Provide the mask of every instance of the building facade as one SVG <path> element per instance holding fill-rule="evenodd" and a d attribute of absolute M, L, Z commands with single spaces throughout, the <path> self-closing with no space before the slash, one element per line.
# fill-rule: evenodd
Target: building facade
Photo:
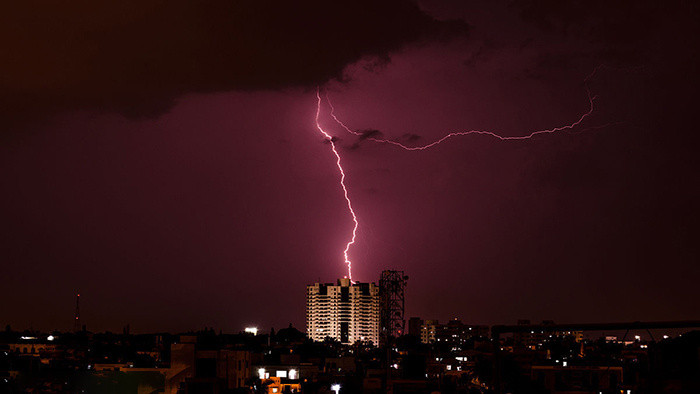
<path fill-rule="evenodd" d="M 437 320 L 424 320 L 417 317 L 409 318 L 409 334 L 419 337 L 422 343 L 426 344 L 437 343 L 444 343 L 452 346 L 456 349 L 461 348 L 469 339 L 489 336 L 489 327 L 482 325 L 474 325 L 466 324 L 455 318 L 445 323 L 441 323 Z"/>
<path fill-rule="evenodd" d="M 437 320 L 425 320 L 421 327 L 421 342 L 427 344 L 436 342 L 436 337 L 437 331 L 439 324 Z"/>
<path fill-rule="evenodd" d="M 358 341 L 370 341 L 375 345 L 379 345 L 379 328 L 380 310 L 379 287 L 373 283 L 364 283 L 358 282 L 352 283 L 348 278 L 338 280 L 336 284 L 328 283 L 315 283 L 307 286 L 307 336 L 315 341 L 322 341 L 329 337 L 335 339 L 344 344 L 352 344 Z"/>
<path fill-rule="evenodd" d="M 516 347 L 524 347 L 532 350 L 536 350 L 544 345 L 544 343 L 553 340 L 551 339 L 571 337 L 575 342 L 580 343 L 583 339 L 583 331 L 545 331 L 534 328 L 529 332 L 517 332 L 513 334 L 513 342 Z M 521 319 L 517 321 L 517 325 L 522 326 L 528 326 L 532 325 L 531 321 L 526 319 Z M 548 326 L 555 325 L 555 322 L 551 320 L 543 320 L 541 324 L 543 326 Z"/>

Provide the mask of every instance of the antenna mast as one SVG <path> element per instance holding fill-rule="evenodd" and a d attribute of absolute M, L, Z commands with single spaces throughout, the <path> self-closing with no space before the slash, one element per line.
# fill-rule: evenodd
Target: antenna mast
<path fill-rule="evenodd" d="M 74 322 L 74 332 L 78 333 L 81 329 L 80 318 L 80 311 L 79 307 L 80 301 L 80 293 L 78 292 L 76 296 L 76 304 Z"/>

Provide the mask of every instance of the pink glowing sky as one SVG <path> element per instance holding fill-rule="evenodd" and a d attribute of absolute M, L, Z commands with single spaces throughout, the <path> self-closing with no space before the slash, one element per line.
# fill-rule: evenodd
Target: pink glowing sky
<path fill-rule="evenodd" d="M 421 2 L 422 12 L 438 20 L 455 19 L 468 26 L 466 30 L 376 47 L 357 57 L 326 60 L 340 64 L 338 76 L 320 66 L 317 74 L 290 73 L 292 80 L 266 85 L 245 78 L 199 81 L 158 91 L 160 84 L 144 87 L 136 109 L 129 106 L 139 84 L 122 90 L 85 91 L 89 79 L 32 86 L 19 73 L 2 83 L 23 94 L 15 101 L 3 96 L 9 126 L 0 142 L 0 219 L 4 285 L 0 291 L 1 322 L 19 328 L 70 329 L 75 290 L 80 289 L 83 319 L 90 329 L 116 331 L 129 322 L 136 332 L 212 327 L 235 332 L 250 324 L 279 327 L 304 325 L 304 285 L 318 280 L 329 282 L 346 274 L 342 253 L 352 227 L 333 154 L 315 126 L 317 85 L 330 96 L 338 117 L 353 130 L 380 130 L 382 137 L 407 141 L 406 135 L 421 136 L 415 143 L 423 145 L 453 131 L 486 130 L 510 137 L 573 123 L 590 109 L 586 86 L 597 98 L 594 111 L 579 128 L 520 141 L 503 141 L 483 135 L 458 136 L 429 150 L 410 152 L 349 134 L 333 122 L 326 107 L 319 118 L 322 128 L 335 137 L 346 174 L 346 185 L 359 221 L 357 240 L 350 250 L 355 281 L 376 281 L 382 268 L 401 269 L 409 276 L 407 315 L 441 319 L 456 317 L 473 324 L 514 323 L 518 318 L 553 319 L 560 322 L 694 319 L 700 306 L 694 286 L 700 277 L 695 229 L 698 223 L 697 130 L 697 39 L 694 6 L 608 6 L 594 2 L 589 11 L 552 2 L 516 2 L 509 6 L 478 2 Z M 344 42 L 327 42 L 333 53 L 343 52 Z M 61 67 L 80 70 L 81 60 L 72 60 Z"/>

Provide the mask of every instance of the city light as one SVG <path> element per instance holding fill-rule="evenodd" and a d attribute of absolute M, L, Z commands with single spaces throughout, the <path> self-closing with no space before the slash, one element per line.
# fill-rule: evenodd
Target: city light
<path fill-rule="evenodd" d="M 379 1 L 290 3 L 216 0 L 183 5 L 146 2 L 88 9 L 76 1 L 43 8 L 19 1 L 0 14 L 9 59 L 1 63 L 0 111 L 10 144 L 0 144 L 0 175 L 7 185 L 0 208 L 4 223 L 2 261 L 6 292 L 0 348 L 0 386 L 19 392 L 145 391 L 345 394 L 350 392 L 515 394 L 524 392 L 626 394 L 693 388 L 699 379 L 698 316 L 692 225 L 696 122 L 692 109 L 699 106 L 700 59 L 691 48 L 700 46 L 700 0 L 628 5 L 623 2 L 527 2 L 501 5 L 482 2 Z M 81 302 L 81 289 L 100 293 Z"/>

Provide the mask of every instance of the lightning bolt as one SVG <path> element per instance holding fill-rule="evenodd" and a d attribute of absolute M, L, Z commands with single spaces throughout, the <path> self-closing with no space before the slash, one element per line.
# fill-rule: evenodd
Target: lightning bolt
<path fill-rule="evenodd" d="M 369 137 L 366 139 L 375 142 L 391 144 L 408 151 L 426 150 L 440 144 L 448 139 L 459 136 L 476 135 L 486 135 L 503 141 L 514 140 L 525 140 L 530 139 L 537 135 L 544 134 L 549 134 L 572 129 L 578 126 L 588 117 L 594 112 L 594 102 L 598 96 L 592 96 L 587 89 L 589 104 L 589 110 L 583 114 L 575 122 L 562 126 L 553 128 L 534 131 L 526 135 L 516 136 L 503 136 L 491 131 L 479 130 L 472 130 L 456 132 L 452 132 L 430 143 L 420 146 L 409 146 L 394 140 Z M 345 131 L 360 136 L 364 133 L 355 131 L 350 128 L 341 121 L 335 114 L 335 110 L 327 93 L 326 100 L 331 109 L 330 115 Z M 604 127 L 611 125 L 607 123 Z"/>
<path fill-rule="evenodd" d="M 348 208 L 354 223 L 351 239 L 347 242 L 343 254 L 348 273 L 346 277 L 352 282 L 352 263 L 348 255 L 350 247 L 355 243 L 356 235 L 359 224 L 351 202 L 345 182 L 345 173 L 341 163 L 341 157 L 338 152 L 333 137 L 325 131 L 319 123 L 319 119 L 321 111 L 321 102 L 320 89 L 317 89 L 316 95 L 317 97 L 317 109 L 315 119 L 316 127 L 319 131 L 330 144 L 332 151 L 336 158 L 336 164 L 340 174 L 340 182 Z"/>
<path fill-rule="evenodd" d="M 521 140 L 527 140 L 542 134 L 551 134 L 573 129 L 579 126 L 593 113 L 596 96 L 591 94 L 588 88 L 586 88 L 589 104 L 588 110 L 571 123 L 566 125 L 547 129 L 533 131 L 525 135 L 515 136 L 504 136 L 492 131 L 484 130 L 473 130 L 454 132 L 449 133 L 438 139 L 425 145 L 409 146 L 395 140 L 372 137 L 365 138 L 373 142 L 390 144 L 408 151 L 418 151 L 430 149 L 453 137 L 472 135 L 486 135 L 502 141 Z M 319 131 L 330 144 L 332 151 L 336 158 L 336 164 L 340 173 L 340 182 L 348 208 L 354 223 L 352 235 L 343 252 L 344 259 L 348 272 L 347 276 L 352 282 L 352 264 L 348 256 L 350 248 L 355 242 L 359 223 L 351 202 L 345 182 L 345 173 L 341 163 L 341 157 L 337 149 L 334 138 L 322 128 L 319 122 L 322 103 L 320 88 L 316 90 L 317 106 L 315 119 L 316 127 Z M 330 115 L 338 125 L 346 131 L 361 137 L 364 133 L 353 130 L 345 124 L 336 116 L 334 107 L 326 91 L 325 97 L 330 110 Z M 590 127 L 585 129 L 598 129 L 622 123 L 618 121 Z M 584 83 L 592 78 L 601 66 L 598 66 L 584 81 Z"/>

